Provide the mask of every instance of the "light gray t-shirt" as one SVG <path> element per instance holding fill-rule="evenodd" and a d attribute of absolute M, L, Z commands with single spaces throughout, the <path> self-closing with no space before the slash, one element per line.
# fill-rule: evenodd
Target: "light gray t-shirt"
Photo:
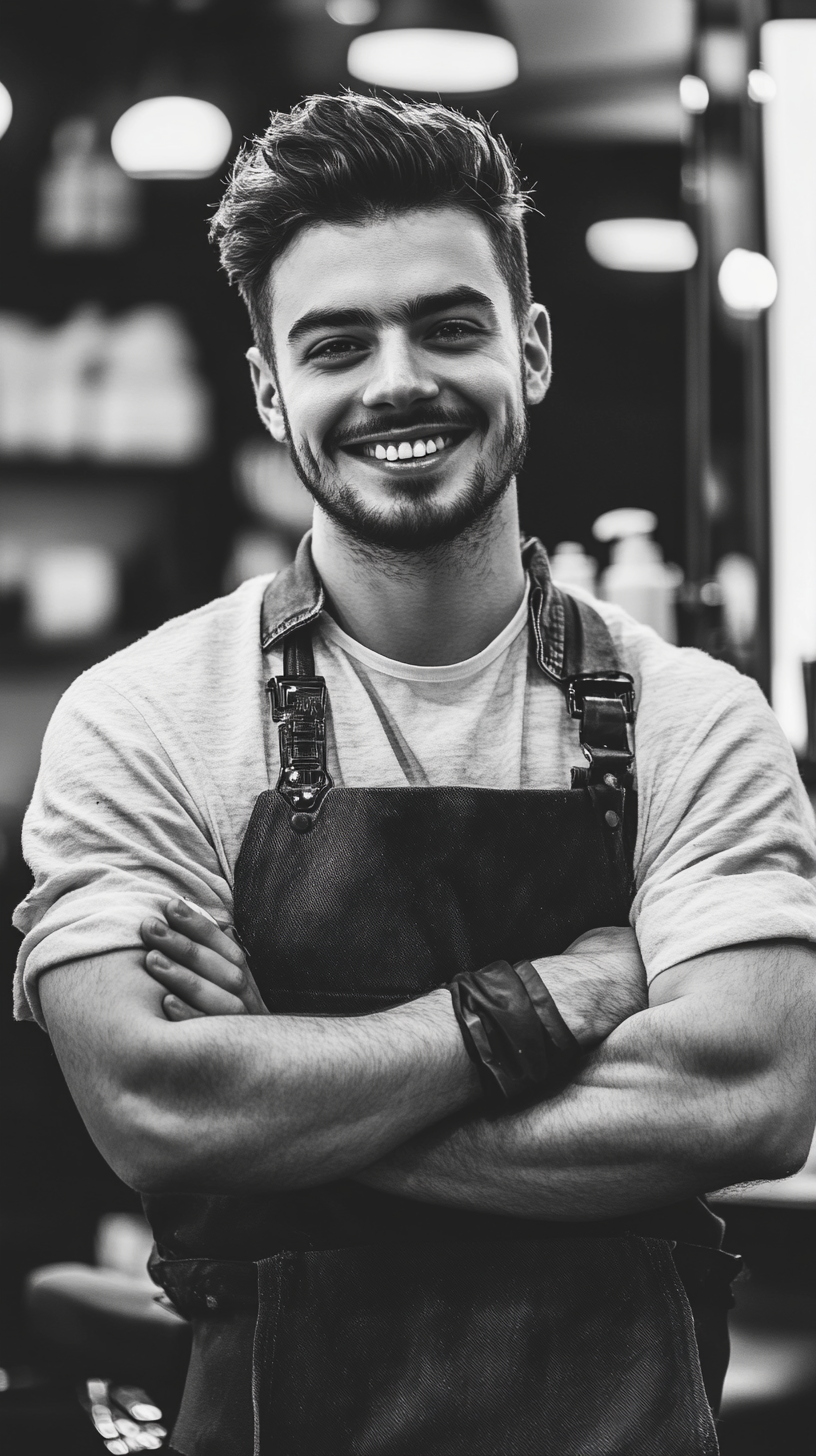
<path fill-rule="evenodd" d="M 256 578 L 231 595 L 168 623 L 78 678 L 59 703 L 43 742 L 41 769 L 24 826 L 24 851 L 35 876 L 35 888 L 15 913 L 23 937 L 15 985 L 17 1015 L 41 1020 L 36 982 L 46 968 L 112 951 L 140 949 L 139 922 L 174 894 L 194 900 L 222 921 L 231 919 L 234 866 L 257 794 L 277 782 L 278 742 L 264 687 L 282 668 L 280 649 L 263 655 L 259 645 L 260 606 L 269 578 Z M 639 812 L 632 919 L 649 977 L 700 953 L 754 940 L 788 937 L 816 942 L 816 830 L 790 747 L 755 683 L 697 651 L 673 648 L 617 608 L 593 602 L 608 624 L 623 668 L 634 676 L 637 700 L 636 744 Z M 563 693 L 540 672 L 530 652 L 526 601 L 497 639 L 474 658 L 447 667 L 420 667 L 387 660 L 352 640 L 324 613 L 314 631 L 316 669 L 327 681 L 330 705 L 329 768 L 335 782 L 349 787 L 462 784 L 511 788 L 568 788 L 570 767 L 581 762 L 576 723 L 567 716 Z"/>

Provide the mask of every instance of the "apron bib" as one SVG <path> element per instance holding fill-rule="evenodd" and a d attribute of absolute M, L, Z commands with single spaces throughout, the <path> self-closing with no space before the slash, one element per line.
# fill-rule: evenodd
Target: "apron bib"
<path fill-rule="evenodd" d="M 715 1456 L 717 1445 L 697 1347 L 707 1360 L 706 1385 L 715 1402 L 727 1363 L 725 1312 L 735 1260 L 717 1251 L 723 1226 L 699 1200 L 624 1220 L 566 1223 L 476 1213 L 422 1204 L 342 1180 L 302 1191 L 232 1196 L 150 1198 L 146 1204 L 158 1242 L 152 1272 L 194 1327 L 194 1352 L 173 1448 L 189 1456 L 502 1456 Z M 236 865 L 235 922 L 263 998 L 272 1012 L 355 1016 L 409 1000 L 489 962 L 559 954 L 584 930 L 629 923 L 636 809 L 625 720 L 629 690 L 604 623 L 589 607 L 563 595 L 573 711 L 591 760 L 562 791 L 462 788 L 334 788 L 325 765 L 326 684 L 315 677 L 308 631 L 301 629 L 286 640 L 284 676 L 272 681 L 273 713 L 281 724 L 281 779 L 257 799 Z"/>

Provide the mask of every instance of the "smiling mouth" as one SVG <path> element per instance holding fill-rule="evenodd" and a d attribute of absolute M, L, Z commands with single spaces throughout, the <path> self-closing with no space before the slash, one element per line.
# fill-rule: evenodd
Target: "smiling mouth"
<path fill-rule="evenodd" d="M 463 440 L 470 431 L 459 430 L 454 433 L 444 431 L 434 434 L 429 432 L 415 433 L 409 438 L 384 435 L 367 441 L 345 445 L 345 449 L 359 456 L 398 467 L 441 454 Z"/>

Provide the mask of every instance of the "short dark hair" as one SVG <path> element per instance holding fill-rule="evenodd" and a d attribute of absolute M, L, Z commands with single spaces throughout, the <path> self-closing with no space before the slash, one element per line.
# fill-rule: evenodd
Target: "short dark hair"
<path fill-rule="evenodd" d="M 346 91 L 338 95 L 322 94 L 310 96 L 288 112 L 274 112 L 265 133 L 247 143 L 236 158 L 225 194 L 211 222 L 210 237 L 219 247 L 222 266 L 247 305 L 257 346 L 270 363 L 273 359 L 269 281 L 271 267 L 300 229 L 319 222 L 359 222 L 420 208 L 459 205 L 482 218 L 489 232 L 496 263 L 508 287 L 518 328 L 525 324 L 531 301 L 524 218 L 531 205 L 508 145 L 481 117 L 474 119 L 439 103 L 407 101 Z"/>

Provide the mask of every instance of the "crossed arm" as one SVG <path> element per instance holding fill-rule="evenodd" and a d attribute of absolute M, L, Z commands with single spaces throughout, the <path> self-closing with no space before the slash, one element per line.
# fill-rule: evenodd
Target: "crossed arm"
<path fill-rule="evenodd" d="M 646 1005 L 642 967 L 631 931 L 597 931 L 560 956 L 535 962 L 587 1056 L 569 1087 L 522 1111 L 485 1116 L 476 1072 L 466 1056 L 447 992 L 437 991 L 405 1006 L 355 1019 L 267 1015 L 238 947 L 221 931 L 177 901 L 168 903 L 167 922 L 146 922 L 142 932 L 149 954 L 123 953 L 53 969 L 41 981 L 41 1002 L 58 1057 L 93 1138 L 122 1178 L 144 1191 L 229 1191 L 305 1187 L 345 1176 L 416 1199 L 528 1216 L 590 1219 L 637 1211 L 729 1183 L 790 1173 L 807 1157 L 816 1106 L 816 952 L 793 941 L 747 945 L 695 958 L 658 976 Z"/>

